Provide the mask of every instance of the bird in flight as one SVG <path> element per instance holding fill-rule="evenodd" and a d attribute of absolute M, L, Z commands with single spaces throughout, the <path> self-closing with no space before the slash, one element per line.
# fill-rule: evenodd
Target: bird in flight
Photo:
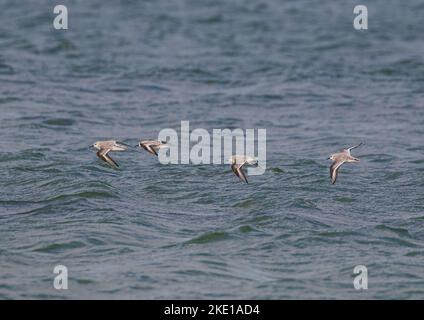
<path fill-rule="evenodd" d="M 165 141 L 153 140 L 144 140 L 139 142 L 138 146 L 144 149 L 150 153 L 154 155 L 158 156 L 158 150 L 164 148 L 168 148 L 168 146 Z"/>
<path fill-rule="evenodd" d="M 98 150 L 96 154 L 98 157 L 113 167 L 119 167 L 119 165 L 107 154 L 111 151 L 123 151 L 127 149 L 125 144 L 113 140 L 110 140 L 106 141 L 99 141 L 95 142 L 92 146 Z"/>
<path fill-rule="evenodd" d="M 248 165 L 254 166 L 258 167 L 258 161 L 254 158 L 249 156 L 241 155 L 232 155 L 229 160 L 231 164 L 231 168 L 235 175 L 240 178 L 240 179 L 246 183 L 248 183 L 248 181 L 245 174 L 243 170 L 243 166 Z"/>
<path fill-rule="evenodd" d="M 339 167 L 346 162 L 349 163 L 353 163 L 361 161 L 359 159 L 352 156 L 351 155 L 351 150 L 358 147 L 362 145 L 362 141 L 361 143 L 352 147 L 345 149 L 344 149 L 337 153 L 332 154 L 328 159 L 333 161 L 333 162 L 330 167 L 330 176 L 332 184 L 335 184 L 337 179 Z"/>

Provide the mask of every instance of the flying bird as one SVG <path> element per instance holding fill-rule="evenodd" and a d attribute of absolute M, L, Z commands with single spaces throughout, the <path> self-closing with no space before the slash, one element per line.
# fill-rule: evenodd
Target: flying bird
<path fill-rule="evenodd" d="M 106 141 L 98 141 L 96 142 L 91 146 L 99 150 L 96 154 L 98 157 L 113 167 L 119 167 L 119 165 L 107 154 L 111 151 L 123 151 L 127 149 L 125 144 L 113 140 L 110 140 Z"/>
<path fill-rule="evenodd" d="M 158 156 L 158 155 L 157 151 L 160 149 L 169 147 L 166 143 L 165 141 L 153 140 L 144 140 L 139 142 L 138 146 L 144 149 L 150 153 L 154 155 Z"/>
<path fill-rule="evenodd" d="M 333 162 L 330 167 L 330 176 L 332 184 L 335 184 L 340 166 L 346 162 L 348 163 L 352 163 L 359 162 L 360 160 L 352 156 L 351 155 L 351 150 L 358 147 L 362 145 L 362 141 L 361 143 L 355 146 L 345 149 L 344 149 L 337 153 L 332 154 L 328 159 L 333 161 Z"/>
<path fill-rule="evenodd" d="M 248 165 L 254 166 L 258 167 L 258 161 L 254 158 L 249 156 L 239 155 L 232 155 L 229 160 L 231 164 L 231 168 L 235 175 L 240 178 L 240 179 L 246 183 L 248 183 L 248 181 L 245 174 L 243 170 L 243 166 Z"/>

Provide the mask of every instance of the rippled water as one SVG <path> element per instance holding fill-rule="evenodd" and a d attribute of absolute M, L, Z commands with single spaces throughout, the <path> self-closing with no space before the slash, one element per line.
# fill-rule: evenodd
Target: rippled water
<path fill-rule="evenodd" d="M 0 298 L 360 298 L 424 298 L 424 32 L 422 0 L 365 2 L 369 10 L 369 31 L 355 31 L 352 26 L 354 1 L 199 1 L 195 0 L 151 1 L 60 1 L 69 9 L 69 31 L 55 31 L 52 26 L 54 1 L 1 1 L 0 8 Z M 139 138 L 155 138 L 162 128 L 179 128 L 181 120 L 189 120 L 192 128 L 267 128 L 267 173 L 250 178 L 250 185 L 241 184 L 226 165 L 162 165 L 144 151 L 113 154 L 122 167 L 117 171 L 102 163 L 88 147 L 96 140 L 114 138 L 134 145 Z M 343 166 L 336 186 L 330 184 L 328 174 L 328 154 L 364 140 L 366 144 L 353 153 L 362 160 L 359 164 Z M 53 290 L 53 267 L 61 263 L 69 268 L 69 291 Z M 368 267 L 369 290 L 356 292 L 353 287 L 353 268 L 361 263 Z"/>

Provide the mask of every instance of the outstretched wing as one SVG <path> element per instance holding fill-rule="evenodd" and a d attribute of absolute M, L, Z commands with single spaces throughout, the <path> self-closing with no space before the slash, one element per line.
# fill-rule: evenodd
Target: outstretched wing
<path fill-rule="evenodd" d="M 128 148 L 126 147 L 132 147 L 130 146 L 129 145 L 119 141 L 115 141 L 115 145 L 114 146 L 113 151 L 124 151 Z"/>
<path fill-rule="evenodd" d="M 109 149 L 103 149 L 101 150 L 100 150 L 96 153 L 99 158 L 106 162 L 110 165 L 114 167 L 119 167 L 119 165 L 108 155 Z"/>
<path fill-rule="evenodd" d="M 350 147 L 346 149 L 349 153 L 349 155 L 351 150 L 356 148 L 362 145 L 364 143 L 361 142 L 360 144 Z"/>
<path fill-rule="evenodd" d="M 332 184 L 336 184 L 335 183 L 337 179 L 339 166 L 340 167 L 344 162 L 345 161 L 340 161 L 340 162 L 334 161 L 330 167 L 330 176 Z"/>
<path fill-rule="evenodd" d="M 237 176 L 243 181 L 246 183 L 248 183 L 248 181 L 243 170 L 242 169 L 242 165 L 233 164 L 231 167 L 232 170 L 235 174 Z"/>
<path fill-rule="evenodd" d="M 154 155 L 158 156 L 158 155 L 155 149 L 152 145 L 148 144 L 141 144 L 142 149 L 143 148 L 150 153 Z"/>

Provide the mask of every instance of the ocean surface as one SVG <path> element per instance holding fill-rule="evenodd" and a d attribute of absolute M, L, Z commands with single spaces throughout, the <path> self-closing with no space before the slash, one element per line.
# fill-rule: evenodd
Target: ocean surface
<path fill-rule="evenodd" d="M 0 299 L 184 299 L 424 299 L 424 4 L 423 0 L 331 1 L 158 0 L 146 1 L 0 1 Z M 263 128 L 267 130 L 267 171 L 262 175 L 249 177 L 249 184 L 242 183 L 227 165 L 163 165 L 147 152 L 135 149 L 111 155 L 121 166 L 115 170 L 97 158 L 90 146 L 97 140 L 117 139 L 133 146 L 141 139 L 155 139 L 163 128 L 179 130 L 181 120 L 190 121 L 190 129 Z M 336 185 L 330 185 L 328 155 L 362 141 L 366 143 L 352 152 L 362 162 L 342 166 Z M 353 6 L 366 4 L 369 12 L 368 30 L 353 29 Z M 67 5 L 69 16 L 69 30 L 53 29 L 54 5 Z M 353 268 L 364 264 L 368 270 L 368 290 L 355 290 Z M 54 289 L 54 266 L 63 264 L 68 270 L 68 290 Z"/>

